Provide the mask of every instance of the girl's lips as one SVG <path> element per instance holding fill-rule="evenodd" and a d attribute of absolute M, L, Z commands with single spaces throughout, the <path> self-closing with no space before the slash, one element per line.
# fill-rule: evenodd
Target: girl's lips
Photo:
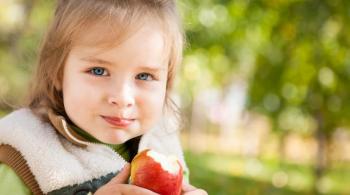
<path fill-rule="evenodd" d="M 113 126 L 121 128 L 126 128 L 130 125 L 136 120 L 134 119 L 127 119 L 115 117 L 102 116 L 103 119 L 107 122 Z"/>

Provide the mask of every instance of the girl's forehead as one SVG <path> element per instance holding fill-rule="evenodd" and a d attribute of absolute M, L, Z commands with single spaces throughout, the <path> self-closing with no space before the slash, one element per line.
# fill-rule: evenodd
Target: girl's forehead
<path fill-rule="evenodd" d="M 163 44 L 163 48 L 164 56 L 169 56 L 170 50 L 170 41 L 161 25 L 153 21 L 147 21 L 142 23 L 136 23 L 128 25 L 117 25 L 107 24 L 103 22 L 99 22 L 95 24 L 89 26 L 75 35 L 72 39 L 72 48 L 85 48 L 85 51 L 92 53 L 96 52 L 96 54 L 117 47 L 133 37 L 139 35 L 141 30 L 145 34 L 147 38 L 149 31 L 145 31 L 144 29 L 151 29 L 151 31 L 160 34 Z M 139 39 L 139 43 L 146 41 L 146 40 Z"/>
<path fill-rule="evenodd" d="M 86 46 L 95 46 L 108 47 L 118 45 L 132 36 L 145 26 L 152 26 L 153 29 L 158 30 L 162 34 L 165 42 L 167 42 L 165 39 L 167 39 L 165 35 L 166 35 L 165 28 L 158 22 L 155 19 L 145 18 L 138 21 L 131 20 L 133 21 L 116 21 L 112 22 L 108 20 L 106 20 L 91 22 L 83 28 L 78 29 L 74 35 L 71 40 L 73 46 L 79 45 Z"/>
<path fill-rule="evenodd" d="M 116 28 L 110 25 L 106 25 L 100 22 L 86 27 L 87 28 L 81 29 L 79 30 L 72 39 L 72 45 L 75 46 L 79 45 L 82 46 L 110 46 L 116 44 L 132 34 L 135 29 L 127 28 Z"/>
<path fill-rule="evenodd" d="M 126 55 L 131 54 L 129 57 L 135 55 L 143 58 L 145 62 L 149 61 L 154 62 L 160 62 L 165 65 L 169 60 L 170 51 L 167 47 L 163 31 L 158 27 L 152 24 L 144 25 L 137 29 L 132 29 L 128 31 L 112 33 L 102 28 L 95 27 L 88 31 L 78 39 L 72 47 L 71 53 L 83 57 L 96 56 L 94 57 L 108 58 L 112 61 Z"/>

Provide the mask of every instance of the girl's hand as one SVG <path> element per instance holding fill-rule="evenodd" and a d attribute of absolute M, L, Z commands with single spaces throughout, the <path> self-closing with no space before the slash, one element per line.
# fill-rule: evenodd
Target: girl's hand
<path fill-rule="evenodd" d="M 128 184 L 127 184 L 130 173 L 130 166 L 131 165 L 127 164 L 120 173 L 116 176 L 109 182 L 105 185 L 98 189 L 94 194 L 95 195 L 157 195 L 157 194 L 149 190 L 134 185 Z"/>
<path fill-rule="evenodd" d="M 208 195 L 208 194 L 205 190 L 201 189 L 199 189 L 191 185 L 186 183 L 187 182 L 183 182 L 182 189 L 182 195 Z"/>

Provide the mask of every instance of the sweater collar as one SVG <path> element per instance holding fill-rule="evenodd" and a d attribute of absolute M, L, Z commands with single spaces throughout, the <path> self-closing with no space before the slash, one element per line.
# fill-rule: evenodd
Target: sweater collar
<path fill-rule="evenodd" d="M 101 144 L 105 145 L 122 154 L 125 159 L 129 159 L 129 155 L 124 152 L 127 150 L 125 144 L 111 144 L 105 143 L 100 141 L 90 134 L 82 129 L 81 129 L 75 125 L 68 122 L 66 120 L 63 116 L 55 114 L 52 110 L 48 112 L 49 120 L 56 130 L 69 141 L 72 143 L 81 147 L 85 147 L 90 144 L 93 143 Z"/>
<path fill-rule="evenodd" d="M 48 116 L 49 120 L 55 129 L 70 142 L 81 147 L 88 147 L 86 146 L 90 143 L 89 142 L 87 139 L 80 135 L 69 125 L 64 117 L 60 115 L 58 115 L 51 110 L 48 111 Z"/>

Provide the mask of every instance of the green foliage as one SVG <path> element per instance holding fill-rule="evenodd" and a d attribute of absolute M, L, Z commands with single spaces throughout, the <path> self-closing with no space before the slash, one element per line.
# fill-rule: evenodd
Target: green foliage
<path fill-rule="evenodd" d="M 47 1 L 43 0 L 35 1 L 27 0 L 23 1 L 17 0 L 10 0 L 6 1 L 1 1 L 0 4 L 1 9 L 0 16 L 0 87 L 0 109 L 9 109 L 13 106 L 20 103 L 26 91 L 28 81 L 30 77 L 29 73 L 37 61 L 37 53 L 40 41 L 41 40 L 52 12 L 53 1 Z"/>
<path fill-rule="evenodd" d="M 298 130 L 299 126 L 292 128 L 287 124 L 281 121 L 284 115 L 290 113 L 290 118 L 294 118 L 290 110 L 296 110 L 299 116 L 304 116 L 311 119 L 320 116 L 325 128 L 322 129 L 327 133 L 333 131 L 337 126 L 348 125 L 348 121 L 350 104 L 346 101 L 350 96 L 346 87 L 349 83 L 349 36 L 343 36 L 349 31 L 346 23 L 349 16 L 343 7 L 347 5 L 349 1 L 289 1 L 291 2 L 280 4 L 268 10 L 277 10 L 279 20 L 276 21 L 273 27 L 274 34 L 270 34 L 269 42 L 261 47 L 261 50 L 256 53 L 256 68 L 250 82 L 250 98 L 249 107 L 261 111 L 270 115 L 279 121 L 278 128 L 288 130 Z"/>
<path fill-rule="evenodd" d="M 281 162 L 271 159 L 256 159 L 234 156 L 230 156 L 214 154 L 195 154 L 190 152 L 186 152 L 186 159 L 191 171 L 190 175 L 190 179 L 194 185 L 207 190 L 209 194 L 233 194 L 245 194 L 249 195 L 268 194 L 280 195 L 293 194 L 311 194 L 313 173 L 310 165 L 293 164 L 286 162 Z M 346 194 L 350 193 L 347 183 L 350 182 L 349 178 L 350 166 L 345 164 L 332 167 L 321 180 L 321 194 Z M 280 181 L 285 181 L 284 185 L 281 185 Z"/>
<path fill-rule="evenodd" d="M 229 83 L 233 75 L 239 75 L 249 81 L 249 99 L 247 108 L 273 116 L 276 129 L 300 131 L 298 132 L 311 135 L 316 119 L 316 115 L 320 116 L 324 126 L 323 130 L 329 134 L 338 126 L 345 126 L 349 125 L 350 109 L 350 104 L 347 100 L 350 96 L 347 87 L 350 83 L 350 56 L 349 50 L 350 38 L 349 34 L 350 28 L 347 22 L 350 16 L 348 11 L 349 1 L 341 0 L 332 0 L 324 1 L 310 0 L 306 1 L 296 0 L 275 1 L 259 0 L 250 1 L 242 0 L 229 1 L 219 0 L 209 0 L 203 1 L 192 0 L 188 1 L 181 1 L 180 6 L 183 14 L 189 45 L 186 52 L 180 87 L 184 94 L 190 90 L 194 95 L 203 88 L 214 87 L 221 88 Z M 300 117 L 299 123 L 291 129 L 291 125 L 285 124 L 286 118 L 292 118 L 297 115 Z"/>

